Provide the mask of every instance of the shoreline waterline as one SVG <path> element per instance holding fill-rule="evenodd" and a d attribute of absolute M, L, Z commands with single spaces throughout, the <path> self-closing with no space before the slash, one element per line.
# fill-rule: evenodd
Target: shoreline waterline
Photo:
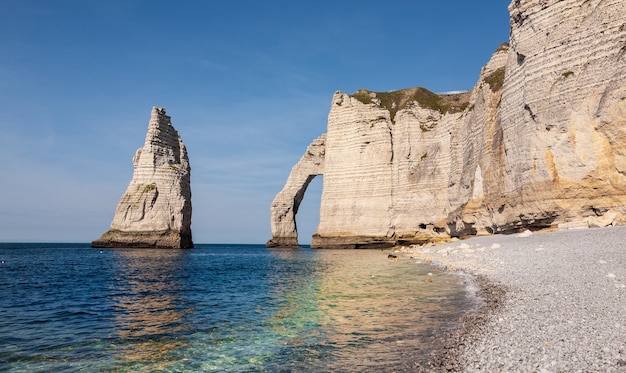
<path fill-rule="evenodd" d="M 626 296 L 626 226 L 544 232 L 523 232 L 518 234 L 477 237 L 437 246 L 399 249 L 403 256 L 433 263 L 452 272 L 459 271 L 471 275 L 481 289 L 475 294 L 484 300 L 484 305 L 464 319 L 461 327 L 442 339 L 447 352 L 431 361 L 431 371 L 505 371 L 512 372 L 535 371 L 555 372 L 559 371 L 626 372 Z"/>
<path fill-rule="evenodd" d="M 222 371 L 235 372 L 292 370 L 297 371 L 415 371 L 443 347 L 430 342 L 458 327 L 458 320 L 477 304 L 468 290 L 466 277 L 448 273 L 431 266 L 403 260 L 390 261 L 386 252 L 378 250 L 269 250 L 261 245 L 210 245 L 190 250 L 91 249 L 87 244 L 0 244 L 0 282 L 6 296 L 0 300 L 0 331 L 6 342 L 0 349 L 0 358 L 12 371 L 77 371 L 81 370 L 116 371 L 152 370 L 169 371 Z"/>

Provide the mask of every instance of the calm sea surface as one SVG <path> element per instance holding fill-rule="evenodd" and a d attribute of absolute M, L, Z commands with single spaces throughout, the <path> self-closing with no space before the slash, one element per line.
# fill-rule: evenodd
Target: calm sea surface
<path fill-rule="evenodd" d="M 270 250 L 261 245 L 200 245 L 190 250 L 91 249 L 88 244 L 0 244 L 0 371 L 5 372 L 168 372 L 277 372 L 314 372 L 327 371 L 348 372 L 406 370 L 415 362 L 424 361 L 434 348 L 429 337 L 455 326 L 459 317 L 475 305 L 460 277 L 438 272 L 432 267 L 406 259 L 390 263 L 385 252 L 370 250 Z"/>

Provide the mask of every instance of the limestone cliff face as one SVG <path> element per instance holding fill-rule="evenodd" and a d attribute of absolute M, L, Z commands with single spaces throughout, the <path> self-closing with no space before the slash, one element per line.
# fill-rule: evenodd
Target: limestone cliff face
<path fill-rule="evenodd" d="M 352 95 L 338 92 L 333 96 L 326 135 L 324 177 L 319 226 L 313 240 L 313 247 L 369 247 L 443 240 L 452 236 L 496 233 L 528 228 L 584 227 L 626 223 L 626 20 L 626 2 L 619 0 L 514 0 L 509 7 L 511 18 L 511 41 L 499 47 L 481 73 L 472 93 L 452 95 L 436 95 L 420 88 L 386 93 L 359 91 Z M 273 235 L 283 225 L 273 218 Z"/>
<path fill-rule="evenodd" d="M 451 157 L 446 194 L 448 202 L 446 216 L 449 234 L 458 235 L 491 233 L 492 217 L 494 212 L 502 203 L 503 180 L 508 176 L 504 173 L 503 166 L 506 155 L 503 139 L 503 131 L 499 113 L 508 55 L 510 50 L 508 44 L 502 44 L 479 74 L 479 79 L 472 92 L 469 105 L 460 120 L 456 122 L 451 130 L 450 147 Z"/>
<path fill-rule="evenodd" d="M 92 247 L 143 247 L 188 248 L 193 247 L 191 232 L 191 204 L 190 167 L 186 149 L 179 134 L 171 124 L 171 118 L 166 115 L 165 109 L 153 107 L 144 146 L 137 151 L 133 159 L 134 169 L 133 178 L 118 205 L 109 231 L 98 240 L 92 242 Z"/>
<path fill-rule="evenodd" d="M 606 220 L 606 214 L 613 216 L 616 223 L 623 223 L 626 201 L 626 167 L 626 57 L 626 2 L 619 0 L 599 0 L 553 1 L 513 1 L 509 7 L 511 15 L 511 48 L 508 57 L 500 114 L 504 134 L 503 141 L 507 153 L 503 167 L 505 175 L 502 194 L 506 203 L 499 207 L 500 212 L 493 217 L 496 228 L 514 223 L 552 225 L 574 222 L 596 225 L 598 220 Z"/>
<path fill-rule="evenodd" d="M 398 241 L 417 242 L 436 238 L 445 230 L 446 194 L 439 191 L 447 189 L 450 152 L 450 128 L 462 115 L 462 108 L 467 105 L 468 94 L 439 96 L 420 88 L 396 92 L 382 93 L 359 91 L 354 96 L 338 92 L 334 95 L 329 116 L 326 146 L 326 159 L 320 215 L 320 223 L 312 242 L 313 247 L 357 247 L 390 246 Z"/>

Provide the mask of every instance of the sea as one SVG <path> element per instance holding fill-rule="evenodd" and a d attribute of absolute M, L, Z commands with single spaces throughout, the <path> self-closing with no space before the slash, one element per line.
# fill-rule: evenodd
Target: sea
<path fill-rule="evenodd" d="M 93 249 L 89 244 L 33 243 L 0 243 L 0 372 L 323 372 L 410 371 L 442 349 L 436 338 L 459 326 L 459 319 L 478 305 L 467 278 L 406 257 L 396 261 L 387 260 L 388 251 L 366 250 L 267 249 L 262 245 L 200 245 L 188 250 L 142 249 Z"/>

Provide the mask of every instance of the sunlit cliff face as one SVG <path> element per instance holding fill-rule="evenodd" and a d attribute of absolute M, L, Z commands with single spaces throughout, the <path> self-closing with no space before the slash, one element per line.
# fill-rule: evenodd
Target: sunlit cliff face
<path fill-rule="evenodd" d="M 442 96 L 420 89 L 378 93 L 361 90 L 351 95 L 336 91 L 331 103 L 324 147 L 324 183 L 320 207 L 320 223 L 310 246 L 322 248 L 390 247 L 394 245 L 420 244 L 458 237 L 524 230 L 582 228 L 626 224 L 626 55 L 626 25 L 622 16 L 626 11 L 626 4 L 623 0 L 591 1 L 569 0 L 513 1 L 509 7 L 511 28 L 510 42 L 502 44 L 483 68 L 468 100 L 444 101 Z M 274 218 L 289 215 L 273 214 L 272 233 L 279 238 L 287 219 Z M 291 184 L 282 192 L 299 190 Z"/>
<path fill-rule="evenodd" d="M 103 234 L 101 238 L 91 243 L 95 247 L 112 247 L 125 248 L 132 247 L 155 248 L 189 248 L 194 246 L 191 237 L 191 203 L 190 166 L 187 152 L 180 135 L 172 125 L 170 116 L 165 114 L 165 109 L 153 107 L 143 148 L 138 149 L 133 159 L 134 170 L 132 179 L 117 206 L 110 230 Z"/>

